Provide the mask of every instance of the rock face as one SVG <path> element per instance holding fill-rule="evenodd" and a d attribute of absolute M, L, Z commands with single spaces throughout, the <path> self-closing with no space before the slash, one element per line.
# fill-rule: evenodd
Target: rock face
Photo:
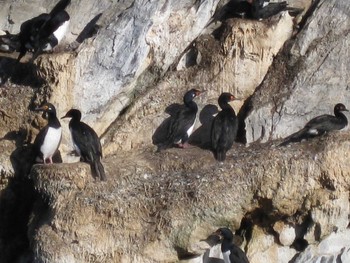
<path fill-rule="evenodd" d="M 109 182 L 94 182 L 89 175 L 89 166 L 85 164 L 60 164 L 49 166 L 36 165 L 31 172 L 35 187 L 46 204 L 48 210 L 44 214 L 42 208 L 34 211 L 34 217 L 30 226 L 34 233 L 31 241 L 35 251 L 34 258 L 39 262 L 67 262 L 84 262 L 93 257 L 98 261 L 113 262 L 174 262 L 187 259 L 185 251 L 201 251 L 192 244 L 202 241 L 221 225 L 227 225 L 235 229 L 245 230 L 246 252 L 251 262 L 269 262 L 273 263 L 304 262 L 304 258 L 312 258 L 316 262 L 330 251 L 335 257 L 348 257 L 348 245 L 332 236 L 335 228 L 339 234 L 346 230 L 349 223 L 348 213 L 331 204 L 339 202 L 349 195 L 350 181 L 348 156 L 343 155 L 350 150 L 350 133 L 336 133 L 321 139 L 286 148 L 273 148 L 269 145 L 262 147 L 239 148 L 229 154 L 229 162 L 219 166 L 210 152 L 195 148 L 187 151 L 170 150 L 163 154 L 154 153 L 149 149 L 141 153 L 132 153 L 128 156 L 110 156 L 104 161 L 109 178 Z M 289 227 L 295 230 L 294 238 L 287 243 L 274 241 Z M 314 243 L 296 258 L 303 261 L 293 261 L 303 243 Z M 317 228 L 312 238 L 309 232 L 315 224 Z M 320 210 L 324 216 L 314 217 Z M 318 242 L 331 234 L 328 240 Z M 195 259 L 186 262 L 202 262 Z M 328 221 L 319 218 L 334 218 Z M 339 160 L 335 165 L 333 159 Z"/>
<path fill-rule="evenodd" d="M 287 11 L 264 21 L 252 21 L 223 15 L 226 1 L 172 1 L 101 1 L 96 3 L 77 0 L 71 3 L 67 10 L 72 18 L 70 32 L 65 39 L 65 43 L 52 54 L 41 55 L 34 64 L 16 63 L 13 55 L 0 54 L 0 135 L 0 148 L 3 153 L 0 157 L 0 262 L 205 262 L 222 260 L 219 246 L 203 242 L 216 228 L 225 226 L 235 230 L 237 242 L 247 254 L 251 263 L 347 262 L 349 257 L 348 232 L 350 205 L 349 132 L 336 132 L 311 141 L 294 144 L 289 147 L 276 147 L 274 141 L 295 131 L 316 115 L 330 113 L 337 101 L 346 104 L 349 75 L 348 40 L 350 5 L 347 0 L 316 0 L 296 29 Z M 60 152 L 64 163 L 46 166 L 29 164 L 31 144 L 37 132 L 46 122 L 31 110 L 46 99 L 54 102 L 60 117 L 73 106 L 82 109 L 84 121 L 88 123 L 101 135 L 105 156 L 104 163 L 108 178 L 108 182 L 96 182 L 91 178 L 89 165 L 81 163 L 66 163 L 73 160 L 68 154 L 72 148 L 66 122 L 61 122 L 65 130 Z M 168 116 L 165 112 L 167 106 L 181 103 L 184 92 L 193 87 L 206 91 L 197 100 L 200 110 L 196 131 L 190 140 L 202 148 L 172 149 L 156 154 L 150 138 Z M 228 91 L 240 98 L 234 105 L 240 120 L 240 140 L 251 144 L 247 147 L 236 143 L 224 164 L 217 164 L 207 146 L 212 117 L 217 111 L 217 97 L 223 91 Z M 21 22 L 42 12 L 48 12 L 57 1 L 5 1 L 0 12 L 0 28 L 16 33 Z M 290 0 L 289 5 L 308 8 L 312 1 Z"/>
<path fill-rule="evenodd" d="M 303 30 L 297 35 L 295 40 L 285 47 L 283 52 L 278 57 L 257 92 L 253 95 L 251 103 L 252 107 L 246 119 L 246 135 L 248 143 L 259 140 L 265 142 L 270 139 L 282 138 L 302 128 L 308 120 L 322 114 L 332 114 L 334 105 L 340 102 L 346 104 L 350 97 L 348 92 L 350 80 L 348 69 L 350 62 L 349 56 L 343 56 L 339 54 L 346 54 L 349 49 L 349 15 L 350 5 L 345 1 L 320 1 L 310 18 L 306 23 Z M 330 28 L 330 24 L 334 25 L 335 31 Z"/>

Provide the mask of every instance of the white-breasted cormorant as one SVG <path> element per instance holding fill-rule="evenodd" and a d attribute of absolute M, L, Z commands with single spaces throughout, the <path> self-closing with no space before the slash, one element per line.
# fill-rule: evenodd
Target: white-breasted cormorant
<path fill-rule="evenodd" d="M 188 141 L 189 137 L 193 131 L 194 126 L 195 124 L 196 116 L 198 109 L 198 105 L 192 100 L 202 93 L 197 89 L 191 89 L 185 93 L 183 99 L 184 103 L 184 107 L 179 109 L 173 117 L 172 115 L 167 132 L 166 140 L 157 144 L 157 151 L 163 150 L 173 146 L 174 144 L 181 148 L 186 148 L 188 145 Z"/>
<path fill-rule="evenodd" d="M 44 164 L 49 163 L 53 163 L 52 158 L 58 149 L 61 141 L 62 133 L 61 125 L 56 115 L 56 110 L 54 106 L 50 103 L 46 103 L 41 107 L 36 109 L 36 111 L 43 111 L 47 113 L 48 119 L 48 124 L 43 128 L 40 131 L 36 137 L 34 143 L 34 152 L 37 163 L 42 160 Z"/>
<path fill-rule="evenodd" d="M 221 248 L 224 260 L 225 263 L 249 263 L 249 261 L 245 253 L 237 246 L 233 244 L 233 234 L 231 230 L 227 228 L 220 228 L 213 234 L 219 236 L 222 241 Z"/>

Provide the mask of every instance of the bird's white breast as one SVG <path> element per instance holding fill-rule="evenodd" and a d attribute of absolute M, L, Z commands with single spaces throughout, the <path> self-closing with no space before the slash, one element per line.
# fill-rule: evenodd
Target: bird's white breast
<path fill-rule="evenodd" d="M 187 130 L 187 134 L 189 138 L 192 133 L 195 125 L 195 121 L 192 126 Z"/>
<path fill-rule="evenodd" d="M 230 258 L 229 258 L 231 253 L 229 249 L 228 251 L 224 252 L 223 253 L 223 258 L 225 263 L 232 263 L 230 262 Z"/>
<path fill-rule="evenodd" d="M 57 40 L 59 44 L 61 40 L 62 40 L 66 33 L 69 25 L 69 21 L 70 20 L 66 21 L 53 33 L 54 35 L 57 39 Z"/>
<path fill-rule="evenodd" d="M 42 146 L 41 145 L 40 151 L 42 152 L 44 160 L 50 157 L 52 157 L 58 148 L 61 138 L 62 132 L 61 127 L 57 129 L 50 127 L 49 127 Z"/>

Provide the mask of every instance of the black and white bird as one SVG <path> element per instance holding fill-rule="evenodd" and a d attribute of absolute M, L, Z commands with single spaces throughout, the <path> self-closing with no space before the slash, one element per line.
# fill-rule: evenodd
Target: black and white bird
<path fill-rule="evenodd" d="M 89 163 L 91 168 L 93 177 L 105 181 L 106 177 L 104 168 L 101 162 L 101 158 L 103 157 L 102 151 L 102 147 L 99 139 L 96 133 L 90 126 L 83 122 L 81 122 L 81 112 L 76 109 L 70 109 L 63 118 L 71 118 L 69 123 L 69 127 L 71 134 L 75 150 L 81 157 L 81 161 Z"/>
<path fill-rule="evenodd" d="M 228 3 L 229 7 L 230 7 L 231 11 L 226 11 L 231 13 L 235 16 L 251 19 L 257 20 L 266 19 L 273 16 L 278 14 L 283 11 L 288 11 L 291 16 L 296 16 L 304 10 L 302 9 L 288 6 L 288 4 L 286 1 L 278 2 L 270 2 L 270 0 L 233 0 Z"/>
<path fill-rule="evenodd" d="M 43 52 L 52 50 L 57 45 L 60 43 L 67 31 L 70 18 L 68 14 L 64 9 L 69 5 L 71 0 L 60 0 L 52 10 L 50 13 L 43 13 L 22 23 L 20 27 L 20 32 L 17 34 L 11 34 L 7 31 L 5 35 L 0 36 L 0 50 L 7 52 L 12 52 L 16 51 L 19 52 L 18 61 L 28 52 L 34 52 L 31 61 L 33 61 Z"/>
<path fill-rule="evenodd" d="M 238 121 L 234 110 L 229 104 L 229 102 L 235 100 L 235 98 L 231 93 L 224 92 L 219 96 L 218 103 L 222 110 L 216 115 L 212 123 L 211 130 L 211 140 L 212 150 L 214 154 L 215 159 L 222 162 L 226 159 L 226 155 L 227 151 L 231 148 L 236 138 L 238 129 Z"/>
<path fill-rule="evenodd" d="M 285 138 L 283 142 L 278 146 L 285 146 L 292 142 L 299 142 L 304 139 L 307 139 L 322 135 L 330 131 L 335 130 L 340 130 L 344 128 L 349 124 L 347 118 L 343 112 L 348 111 L 344 104 L 339 103 L 334 106 L 334 114 L 335 116 L 327 114 L 321 115 L 312 119 L 306 124 L 304 128 L 293 134 Z"/>
<path fill-rule="evenodd" d="M 190 136 L 193 131 L 195 125 L 196 115 L 198 111 L 198 105 L 192 100 L 202 93 L 197 89 L 191 89 L 185 93 L 183 99 L 184 105 L 176 113 L 171 119 L 168 127 L 165 141 L 157 143 L 157 148 L 158 146 L 157 152 L 171 147 L 174 145 L 176 145 L 181 148 L 185 148 L 188 147 L 188 140 Z"/>
<path fill-rule="evenodd" d="M 245 253 L 237 246 L 233 244 L 233 234 L 231 230 L 227 228 L 220 228 L 213 234 L 219 236 L 222 243 L 221 244 L 221 251 L 223 255 L 224 261 L 224 263 L 249 263 L 249 261 Z"/>
<path fill-rule="evenodd" d="M 56 115 L 56 110 L 54 106 L 50 103 L 45 103 L 42 107 L 34 109 L 37 111 L 43 111 L 47 113 L 48 123 L 44 128 L 42 128 L 36 137 L 34 143 L 34 155 L 36 162 L 43 162 L 44 164 L 49 163 L 53 163 L 52 158 L 58 149 L 61 141 L 62 133 L 61 125 Z"/>

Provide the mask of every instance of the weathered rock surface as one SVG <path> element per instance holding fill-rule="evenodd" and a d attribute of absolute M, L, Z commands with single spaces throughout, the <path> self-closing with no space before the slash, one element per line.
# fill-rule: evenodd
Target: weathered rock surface
<path fill-rule="evenodd" d="M 250 143 L 284 137 L 300 127 L 310 118 L 323 113 L 330 113 L 335 103 L 347 98 L 349 58 L 343 55 L 348 53 L 349 4 L 346 0 L 319 1 L 315 10 L 306 21 L 302 21 L 300 32 L 293 30 L 292 18 L 285 13 L 265 21 L 250 21 L 239 19 L 211 19 L 225 3 L 220 1 L 101 1 L 97 4 L 77 0 L 67 8 L 72 17 L 71 32 L 64 41 L 73 51 L 62 47 L 54 53 L 40 56 L 35 65 L 17 64 L 11 55 L 0 56 L 1 97 L 0 104 L 0 147 L 3 153 L 0 157 L 1 176 L 0 215 L 0 261 L 69 262 L 204 262 L 209 258 L 220 259 L 219 245 L 210 249 L 200 242 L 220 226 L 229 226 L 245 239 L 241 245 L 252 263 L 266 263 L 333 262 L 348 262 L 349 246 L 346 238 L 349 221 L 349 138 L 349 133 L 336 132 L 319 139 L 282 148 L 274 147 L 275 142 L 247 147 L 237 144 L 229 153 L 227 163 L 221 164 L 215 162 L 210 152 L 197 148 L 184 150 L 172 149 L 157 155 L 151 144 L 151 137 L 167 115 L 163 112 L 170 103 L 181 103 L 183 93 L 190 88 L 198 87 L 207 91 L 197 100 L 201 110 L 199 125 L 193 140 L 201 146 L 207 143 L 211 117 L 214 111 L 219 92 L 229 91 L 241 98 L 234 106 L 240 117 L 246 126 L 241 136 Z M 90 124 L 102 137 L 106 157 L 104 161 L 108 177 L 108 182 L 93 182 L 88 165 L 79 163 L 33 166 L 29 179 L 24 176 L 30 167 L 26 158 L 35 134 L 45 123 L 31 110 L 45 99 L 55 103 L 60 117 L 71 107 L 81 108 L 84 121 Z M 50 9 L 57 1 L 47 0 L 38 6 L 36 2 L 6 1 L 0 11 L 0 28 L 16 32 L 21 21 Z M 95 17 L 99 31 L 79 46 L 74 41 L 87 24 Z M 61 122 L 65 129 L 61 151 L 64 163 L 72 160 L 67 154 L 72 148 L 66 122 Z M 310 1 L 289 1 L 307 7 Z M 208 114 L 203 114 L 206 104 L 212 104 Z"/>
<path fill-rule="evenodd" d="M 300 229 L 302 224 L 305 228 L 297 234 L 298 240 L 304 240 L 308 228 L 318 223 L 318 242 L 336 229 L 340 232 L 347 230 L 347 224 L 338 224 L 340 218 L 349 222 L 347 217 L 335 207 L 329 205 L 330 200 L 337 200 L 350 193 L 350 170 L 347 153 L 350 149 L 350 133 L 335 133 L 320 139 L 294 145 L 288 148 L 275 148 L 268 145 L 261 147 L 239 147 L 229 152 L 228 161 L 222 165 L 215 162 L 210 152 L 195 148 L 181 151 L 174 149 L 158 154 L 149 149 L 139 153 L 134 152 L 127 156 L 110 156 L 104 161 L 109 178 L 109 182 L 93 182 L 88 175 L 89 166 L 82 164 L 60 164 L 49 166 L 34 166 L 30 176 L 34 178 L 34 185 L 48 205 L 48 213 L 44 213 L 40 210 L 35 216 L 31 228 L 37 229 L 32 240 L 38 262 L 63 261 L 69 255 L 71 262 L 85 262 L 90 258 L 107 262 L 175 262 L 179 259 L 185 259 L 185 254 L 179 251 L 189 251 L 192 244 L 204 239 L 218 227 L 224 225 L 239 229 L 243 218 L 250 221 L 253 228 L 247 228 L 252 234 L 246 241 L 247 253 L 252 262 L 259 262 L 263 258 L 272 263 L 290 262 L 298 251 L 275 243 L 275 238 L 279 235 L 272 229 L 280 220 Z M 339 220 L 321 221 L 309 216 L 321 210 Z M 52 249 L 51 243 L 45 240 L 54 236 L 57 251 Z M 347 251 L 347 246 L 340 243 L 338 251 Z M 269 233 L 268 243 L 264 233 Z M 317 249 L 322 251 L 322 241 Z M 335 165 L 334 159 L 339 160 Z"/>
<path fill-rule="evenodd" d="M 321 0 L 312 15 L 294 41 L 287 45 L 276 59 L 264 81 L 252 98 L 250 111 L 245 121 L 246 127 L 246 135 L 248 143 L 259 140 L 265 142 L 270 139 L 282 138 L 300 129 L 312 118 L 322 114 L 332 114 L 334 105 L 340 102 L 346 105 L 350 98 L 349 88 L 350 78 L 349 72 L 350 58 L 346 55 L 349 51 L 350 2 L 346 1 L 327 1 Z"/>

